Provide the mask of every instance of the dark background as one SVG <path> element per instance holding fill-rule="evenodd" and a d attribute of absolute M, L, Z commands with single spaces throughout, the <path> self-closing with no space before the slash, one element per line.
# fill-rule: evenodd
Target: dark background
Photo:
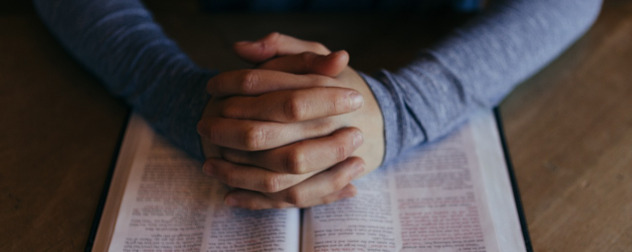
<path fill-rule="evenodd" d="M 592 29 L 559 58 L 520 86 L 501 103 L 500 109 L 535 251 L 625 251 L 632 246 L 632 77 L 632 1 L 606 0 L 599 19 Z M 0 251 L 79 251 L 84 249 L 129 110 L 123 102 L 109 95 L 96 79 L 71 58 L 50 34 L 36 16 L 29 1 L 1 1 L 0 6 L 0 149 Z M 250 14 L 227 13 L 211 15 L 198 10 L 196 1 L 153 1 L 147 3 L 167 32 L 198 64 L 223 70 L 249 66 L 231 55 L 231 42 L 244 39 L 254 39 L 275 30 L 302 38 L 320 41 L 334 50 L 345 49 L 351 53 L 351 66 L 370 72 L 382 67 L 393 69 L 411 59 L 418 49 L 435 41 L 467 16 L 439 13 L 420 16 L 359 13 Z"/>

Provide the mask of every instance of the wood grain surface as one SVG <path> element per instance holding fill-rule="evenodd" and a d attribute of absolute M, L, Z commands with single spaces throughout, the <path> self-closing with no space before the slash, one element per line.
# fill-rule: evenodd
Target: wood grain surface
<path fill-rule="evenodd" d="M 535 251 L 632 251 L 632 1 L 606 1 L 599 19 L 589 32 L 558 59 L 538 74 L 519 87 L 502 103 L 501 108 L 508 143 L 516 174 Z"/>
<path fill-rule="evenodd" d="M 556 60 L 520 86 L 502 102 L 500 109 L 535 251 L 631 251 L 632 245 L 632 0 L 606 0 L 599 18 L 591 30 Z M 96 78 L 74 61 L 47 31 L 28 2 L 6 1 L 0 3 L 0 133 L 0 251 L 82 251 L 85 246 L 129 110 L 123 102 L 109 95 Z M 200 65 L 221 70 L 249 67 L 231 54 L 231 42 L 244 39 L 254 39 L 274 30 L 303 38 L 320 41 L 335 50 L 346 49 L 351 53 L 351 65 L 368 73 L 382 67 L 393 69 L 414 57 L 414 51 L 435 41 L 466 17 L 444 16 L 440 18 L 359 14 L 210 14 L 201 12 L 194 1 L 146 1 L 165 30 Z M 410 34 L 413 29 L 424 33 Z M 395 48 L 392 41 L 400 41 Z"/>

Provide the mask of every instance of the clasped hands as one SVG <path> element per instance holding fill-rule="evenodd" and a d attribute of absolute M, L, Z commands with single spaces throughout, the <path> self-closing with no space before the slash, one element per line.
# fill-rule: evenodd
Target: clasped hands
<path fill-rule="evenodd" d="M 254 209 L 304 207 L 325 204 L 356 195 L 356 188 L 349 182 L 377 168 L 381 163 L 384 153 L 383 121 L 381 112 L 373 95 L 366 83 L 352 68 L 348 67 L 349 56 L 346 51 L 331 52 L 319 43 L 301 40 L 277 33 L 273 33 L 257 41 L 236 43 L 234 49 L 238 56 L 251 63 L 258 64 L 257 68 L 225 72 L 217 75 L 208 82 L 207 91 L 212 95 L 197 126 L 206 159 L 202 168 L 206 174 L 233 188 L 224 198 L 226 205 Z"/>

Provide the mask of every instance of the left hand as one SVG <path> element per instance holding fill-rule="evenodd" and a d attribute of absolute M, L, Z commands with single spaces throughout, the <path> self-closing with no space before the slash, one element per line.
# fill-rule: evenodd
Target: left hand
<path fill-rule="evenodd" d="M 317 42 L 301 40 L 287 35 L 276 33 L 272 33 L 257 41 L 251 42 L 239 42 L 235 44 L 234 49 L 238 56 L 247 61 L 259 64 L 258 69 L 278 71 L 305 76 L 315 76 L 322 78 L 326 76 L 333 78 L 333 80 L 317 82 L 317 86 L 335 87 L 352 89 L 360 93 L 363 98 L 363 105 L 360 109 L 338 115 L 331 115 L 321 119 L 329 121 L 330 129 L 337 129 L 343 127 L 352 127 L 360 129 L 364 136 L 364 144 L 353 153 L 364 160 L 367 168 L 362 175 L 374 170 L 381 164 L 384 154 L 384 123 L 380 108 L 372 92 L 362 77 L 354 70 L 348 66 L 341 68 L 342 62 L 347 63 L 350 58 L 345 51 L 331 53 L 326 47 Z M 308 99 L 326 101 L 325 96 L 317 95 Z M 325 60 L 337 54 L 346 60 Z M 321 107 L 326 103 L 320 102 L 317 107 Z M 240 116 L 243 119 L 252 117 L 247 116 Z M 244 111 L 252 108 L 243 107 Z M 306 87 L 293 87 L 297 89 Z M 273 87 L 268 91 L 274 91 Z"/>
<path fill-rule="evenodd" d="M 355 189 L 348 181 L 376 168 L 380 164 L 383 154 L 383 142 L 381 113 L 370 91 L 360 76 L 350 68 L 338 68 L 340 55 L 348 57 L 345 52 L 329 58 L 311 53 L 305 53 L 273 59 L 261 65 L 260 69 L 283 71 L 293 75 L 286 75 L 293 81 L 285 82 L 281 79 L 273 83 L 268 79 L 258 79 L 268 85 L 249 85 L 258 91 L 240 89 L 240 78 L 234 77 L 240 73 L 229 73 L 218 76 L 209 83 L 209 91 L 215 96 L 240 94 L 252 96 L 234 96 L 226 99 L 221 113 L 224 117 L 243 122 L 258 120 L 281 122 L 288 128 L 303 129 L 302 141 L 295 142 L 281 147 L 257 151 L 239 146 L 228 146 L 221 151 L 223 159 L 211 158 L 205 163 L 206 171 L 227 184 L 237 188 L 226 196 L 226 202 L 230 205 L 257 209 L 287 207 L 304 207 L 326 203 L 355 195 Z M 291 54 L 307 48 L 324 48 L 312 43 L 277 34 L 271 34 L 261 42 L 236 44 L 235 48 L 239 55 L 254 62 L 269 54 L 266 50 L 271 50 L 277 54 Z M 364 106 L 356 112 L 348 113 L 348 107 L 338 113 L 322 104 L 333 104 L 327 101 L 341 87 L 356 89 L 364 96 L 372 97 L 372 103 Z M 285 97 L 291 93 L 294 100 L 311 111 L 299 114 L 306 116 L 295 116 L 287 117 L 282 108 L 275 109 L 274 98 L 268 105 L 262 97 Z M 359 157 L 346 158 L 358 147 L 357 130 L 347 126 L 357 126 L 363 131 L 372 133 L 369 144 L 363 145 L 353 153 L 368 161 L 368 170 Z M 297 76 L 314 80 L 310 86 L 296 79 Z M 327 78 L 323 75 L 314 75 L 313 72 L 333 75 L 337 74 L 336 78 Z M 272 41 L 278 43 L 259 47 L 255 43 L 266 43 Z M 313 92 L 314 87 L 323 86 L 330 88 Z M 343 69 L 340 74 L 336 73 L 336 68 Z M 318 128 L 316 133 L 307 133 Z M 335 133 L 325 137 L 330 131 Z"/>

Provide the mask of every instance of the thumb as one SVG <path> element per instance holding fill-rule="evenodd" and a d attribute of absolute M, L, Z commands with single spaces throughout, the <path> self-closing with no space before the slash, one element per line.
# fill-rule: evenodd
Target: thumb
<path fill-rule="evenodd" d="M 257 68 L 280 71 L 296 74 L 318 74 L 333 77 L 337 76 L 346 68 L 349 61 L 349 54 L 343 50 L 325 55 L 319 55 L 314 53 L 308 52 L 276 58 L 266 62 Z"/>
<path fill-rule="evenodd" d="M 310 52 L 322 55 L 326 55 L 330 53 L 330 50 L 320 43 L 311 41 L 302 40 L 286 35 L 277 32 L 273 32 L 262 38 L 256 41 L 243 41 L 237 42 L 232 46 L 237 55 L 243 59 L 252 63 L 258 64 L 276 57 L 280 56 L 298 54 L 305 52 Z"/>

